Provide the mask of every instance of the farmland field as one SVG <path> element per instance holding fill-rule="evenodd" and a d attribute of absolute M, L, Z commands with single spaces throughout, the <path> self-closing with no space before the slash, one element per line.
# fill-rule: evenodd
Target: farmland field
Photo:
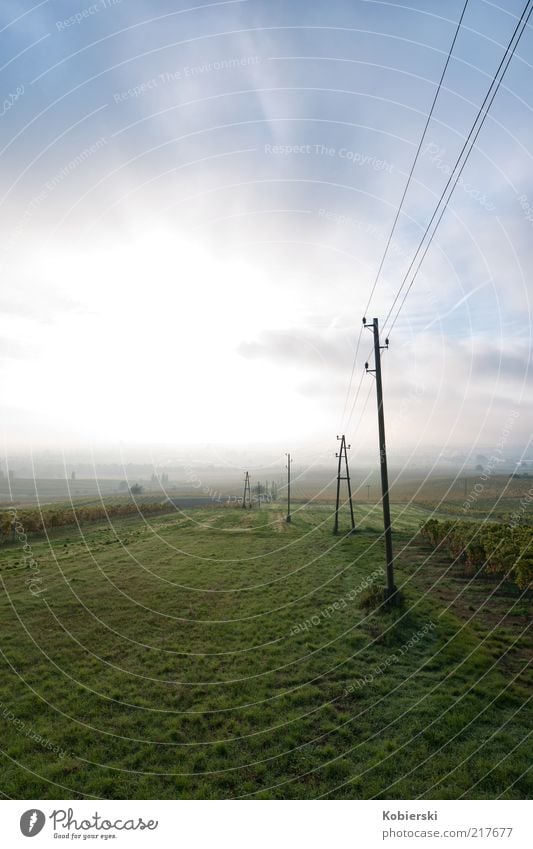
<path fill-rule="evenodd" d="M 54 531 L 48 536 L 28 539 L 33 564 L 29 567 L 19 540 L 0 548 L 2 675 L 0 681 L 3 794 L 15 798 L 425 798 L 526 798 L 531 795 L 530 751 L 531 705 L 531 599 L 514 585 L 488 577 L 466 578 L 445 553 L 436 552 L 416 534 L 429 512 L 425 508 L 395 504 L 393 510 L 398 583 L 406 600 L 403 608 L 384 610 L 361 605 L 370 584 L 382 582 L 383 552 L 379 509 L 356 505 L 357 535 L 333 536 L 330 506 L 298 507 L 290 526 L 277 506 L 252 511 L 224 508 L 202 508 L 141 519 L 127 518 Z M 29 579 L 38 580 L 38 594 L 29 592 Z"/>

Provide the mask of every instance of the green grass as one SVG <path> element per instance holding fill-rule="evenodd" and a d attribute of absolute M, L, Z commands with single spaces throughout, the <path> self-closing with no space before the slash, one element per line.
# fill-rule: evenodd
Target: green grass
<path fill-rule="evenodd" d="M 49 540 L 30 540 L 44 593 L 33 597 L 25 584 L 29 574 L 19 545 L 0 549 L 2 675 L 0 681 L 0 728 L 2 735 L 2 793 L 15 798 L 224 798 L 248 796 L 258 798 L 458 798 L 529 797 L 527 728 L 531 726 L 530 690 L 522 654 L 531 644 L 519 636 L 530 615 L 529 601 L 503 595 L 499 602 L 507 611 L 518 605 L 517 616 L 500 624 L 480 611 L 480 585 L 471 588 L 416 546 L 399 555 L 397 573 L 407 602 L 403 610 L 364 612 L 357 603 L 364 581 L 384 564 L 379 510 L 356 509 L 361 534 L 332 537 L 330 507 L 299 510 L 288 527 L 279 510 L 208 509 L 153 518 L 146 523 L 129 519 L 114 524 L 59 531 Z M 396 550 L 405 547 L 428 511 L 394 506 Z M 448 603 L 460 591 L 461 605 Z M 410 649 L 408 641 L 422 634 Z"/>

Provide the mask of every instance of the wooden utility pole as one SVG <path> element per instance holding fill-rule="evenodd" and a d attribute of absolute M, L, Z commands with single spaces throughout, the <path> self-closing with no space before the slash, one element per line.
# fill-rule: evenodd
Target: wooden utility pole
<path fill-rule="evenodd" d="M 286 522 L 290 524 L 292 520 L 291 515 L 291 467 L 292 461 L 290 453 L 286 454 L 287 458 L 287 511 Z"/>
<path fill-rule="evenodd" d="M 251 496 L 251 490 L 249 473 L 248 470 L 245 474 L 244 490 L 242 508 L 246 509 L 247 507 L 251 509 L 252 505 Z M 247 496 L 248 498 L 248 504 L 247 501 Z"/>
<path fill-rule="evenodd" d="M 334 527 L 333 533 L 337 535 L 339 527 L 340 493 L 341 480 L 346 480 L 348 491 L 348 498 L 350 510 L 351 522 L 351 533 L 355 532 L 355 525 L 349 468 L 348 462 L 347 451 L 351 446 L 346 444 L 345 435 L 336 437 L 341 443 L 340 449 L 336 456 L 339 460 L 338 467 L 336 502 Z M 341 475 L 342 469 L 342 465 L 343 459 L 345 464 L 345 475 Z"/>
<path fill-rule="evenodd" d="M 367 324 L 366 319 L 363 317 L 363 324 L 373 331 L 374 343 L 375 369 L 369 369 L 368 363 L 365 363 L 366 372 L 374 372 L 376 380 L 378 419 L 382 496 L 386 557 L 387 579 L 386 595 L 389 599 L 396 593 L 397 589 L 394 582 L 394 572 L 391 522 L 390 513 L 389 490 L 386 445 L 383 397 L 381 366 L 381 350 L 388 348 L 389 342 L 386 338 L 384 347 L 380 345 L 378 318 L 374 318 L 371 325 Z"/>

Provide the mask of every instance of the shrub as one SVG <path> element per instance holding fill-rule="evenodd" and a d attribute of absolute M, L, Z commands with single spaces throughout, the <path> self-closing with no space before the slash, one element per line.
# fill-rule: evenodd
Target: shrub
<path fill-rule="evenodd" d="M 514 526 L 491 522 L 480 524 L 459 521 L 455 522 L 430 519 L 421 526 L 420 535 L 432 545 L 447 551 L 462 567 L 465 574 L 470 575 L 484 573 L 504 576 L 508 579 L 513 580 L 521 590 L 533 588 L 533 528 L 529 526 Z"/>

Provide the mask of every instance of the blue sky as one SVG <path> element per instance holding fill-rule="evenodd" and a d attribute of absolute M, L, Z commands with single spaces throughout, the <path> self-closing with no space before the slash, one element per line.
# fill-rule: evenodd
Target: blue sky
<path fill-rule="evenodd" d="M 9 2 L 0 11 L 2 114 L 1 118 L 2 314 L 0 330 L 0 381 L 6 446 L 68 445 L 247 440 L 254 420 L 254 441 L 326 445 L 341 426 L 363 446 L 375 442 L 372 404 L 362 407 L 370 385 L 365 381 L 351 418 L 342 415 L 361 318 L 463 3 L 330 2 L 326 4 L 256 0 L 211 4 L 149 2 Z M 511 441 L 523 448 L 531 433 L 530 314 L 533 201 L 531 158 L 533 31 L 528 27 L 392 336 L 384 373 L 393 447 L 496 443 L 511 410 L 521 410 Z M 370 312 L 384 319 L 509 38 L 524 4 L 470 0 L 421 156 Z M 351 410 L 367 350 L 360 349 L 347 407 Z"/>

